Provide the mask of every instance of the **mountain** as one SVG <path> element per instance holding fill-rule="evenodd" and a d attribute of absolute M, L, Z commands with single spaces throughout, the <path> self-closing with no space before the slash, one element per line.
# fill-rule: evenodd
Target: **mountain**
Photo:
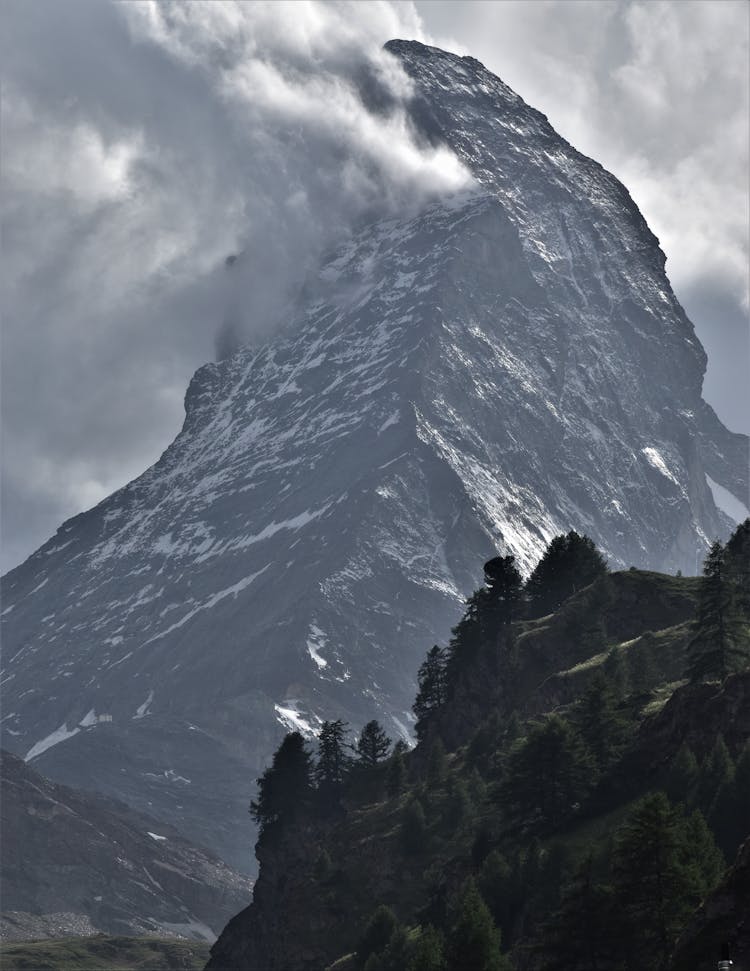
<path fill-rule="evenodd" d="M 415 672 L 426 646 L 445 636 L 477 581 L 476 564 L 500 549 L 529 571 L 552 535 L 574 528 L 591 536 L 616 566 L 695 572 L 710 538 L 727 534 L 730 523 L 714 504 L 707 477 L 748 502 L 748 439 L 725 429 L 700 396 L 706 357 L 664 274 L 665 256 L 625 188 L 599 165 L 575 151 L 538 113 L 476 61 L 411 42 L 391 41 L 386 47 L 413 80 L 412 123 L 419 138 L 448 145 L 475 176 L 474 190 L 432 203 L 419 212 L 370 224 L 333 254 L 307 283 L 284 327 L 268 343 L 199 369 L 186 392 L 184 428 L 154 467 L 92 509 L 64 523 L 53 538 L 4 579 L 4 744 L 57 780 L 102 791 L 164 819 L 241 868 L 251 865 L 247 813 L 255 778 L 284 729 L 312 732 L 328 714 L 359 724 L 378 716 L 393 733 L 408 736 Z"/>
<path fill-rule="evenodd" d="M 447 652 L 442 699 L 420 717 L 418 745 L 406 755 L 395 753 L 373 766 L 353 765 L 334 791 L 296 783 L 295 796 L 283 810 L 265 815 L 256 851 L 261 865 L 252 903 L 231 920 L 213 947 L 207 971 L 403 971 L 461 971 L 469 967 L 489 971 L 608 971 L 664 969 L 679 937 L 673 968 L 710 967 L 726 941 L 740 958 L 747 949 L 748 842 L 722 881 L 725 859 L 731 862 L 750 829 L 750 614 L 741 612 L 743 661 L 724 681 L 692 682 L 684 677 L 695 644 L 693 614 L 706 589 L 697 580 L 631 570 L 601 577 L 544 617 L 501 617 L 489 597 L 473 601 Z M 262 787 L 291 785 L 290 763 L 282 764 L 280 747 Z M 469 934 L 460 928 L 467 883 L 475 888 Z M 747 554 L 735 564 L 735 577 L 747 576 Z"/>
<path fill-rule="evenodd" d="M 0 751 L 1 806 L 3 844 L 1 937 L 5 940 L 39 939 L 77 934 L 162 935 L 212 941 L 232 912 L 245 905 L 251 896 L 251 882 L 208 852 L 192 845 L 171 828 L 98 794 L 73 790 L 44 778 L 12 754 Z"/>

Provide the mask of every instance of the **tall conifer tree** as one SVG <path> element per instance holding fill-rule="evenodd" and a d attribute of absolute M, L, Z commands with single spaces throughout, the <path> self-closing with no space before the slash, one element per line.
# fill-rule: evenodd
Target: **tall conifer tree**
<path fill-rule="evenodd" d="M 737 575 L 732 573 L 725 548 L 717 541 L 711 547 L 705 561 L 699 593 L 697 615 L 693 626 L 688 673 L 692 681 L 714 678 L 722 680 L 735 671 L 745 666 L 750 659 L 750 638 L 738 599 L 741 590 L 735 581 Z"/>
<path fill-rule="evenodd" d="M 250 812 L 255 822 L 260 825 L 261 835 L 276 823 L 291 819 L 308 808 L 311 791 L 311 757 L 303 737 L 298 731 L 286 735 L 273 757 L 272 764 L 257 781 L 258 785 L 258 793 L 256 799 L 251 803 Z"/>
<path fill-rule="evenodd" d="M 531 617 L 539 617 L 558 609 L 565 600 L 608 572 L 606 561 L 589 538 L 571 530 L 568 534 L 554 537 L 527 582 L 525 590 Z"/>
<path fill-rule="evenodd" d="M 391 740 L 377 720 L 372 720 L 363 727 L 357 743 L 357 750 L 360 763 L 367 767 L 372 767 L 387 758 L 391 745 Z"/>
<path fill-rule="evenodd" d="M 478 890 L 474 880 L 470 878 L 463 884 L 457 904 L 455 917 L 448 938 L 449 967 L 464 971 L 511 971 L 509 963 L 500 950 L 500 934 L 495 926 L 491 915 Z"/>

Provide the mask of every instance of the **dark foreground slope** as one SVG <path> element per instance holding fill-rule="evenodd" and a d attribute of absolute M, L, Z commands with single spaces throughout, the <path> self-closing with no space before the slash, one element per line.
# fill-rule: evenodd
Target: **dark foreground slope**
<path fill-rule="evenodd" d="M 460 615 L 462 598 L 477 582 L 476 566 L 499 548 L 529 569 L 553 534 L 575 528 L 593 537 L 613 565 L 696 572 L 707 541 L 731 528 L 714 503 L 706 475 L 747 503 L 748 440 L 725 429 L 701 397 L 706 356 L 665 275 L 665 256 L 623 184 L 560 138 L 544 117 L 477 62 L 415 43 L 393 42 L 387 47 L 413 85 L 410 119 L 420 136 L 455 153 L 475 180 L 472 191 L 363 228 L 312 275 L 286 323 L 264 347 L 245 347 L 227 360 L 200 368 L 187 391 L 184 428 L 154 467 L 89 511 L 63 524 L 55 537 L 4 579 L 4 744 L 59 782 L 105 792 L 176 826 L 241 869 L 250 862 L 242 830 L 254 778 L 286 729 L 312 733 L 332 710 L 359 725 L 378 716 L 393 734 L 408 735 L 415 674 L 425 645 L 445 637 Z"/>
<path fill-rule="evenodd" d="M 693 971 L 697 968 L 713 968 L 717 960 L 717 941 L 727 942 L 734 967 L 740 971 L 750 966 L 750 839 L 741 848 L 734 863 L 720 884 L 705 900 L 678 941 L 676 948 L 669 967 L 669 971 Z"/>
<path fill-rule="evenodd" d="M 207 851 L 190 844 L 175 831 L 112 800 L 49 782 L 10 753 L 0 752 L 0 772 L 2 828 L 2 936 L 5 940 L 68 936 L 75 933 L 158 934 L 212 941 L 230 914 L 246 903 L 251 893 L 250 882 Z"/>
<path fill-rule="evenodd" d="M 746 876 L 742 859 L 691 932 L 690 913 L 720 878 L 750 826 L 750 646 L 746 546 L 734 561 L 728 624 L 736 637 L 735 672 L 717 679 L 690 678 L 707 624 L 708 581 L 632 571 L 600 577 L 543 618 L 497 621 L 505 607 L 486 590 L 473 598 L 449 648 L 443 700 L 430 709 L 428 675 L 421 673 L 420 743 L 409 755 L 395 754 L 368 771 L 355 766 L 338 787 L 324 789 L 319 755 L 317 790 L 296 789 L 291 809 L 268 811 L 257 850 L 260 872 L 252 905 L 233 919 L 214 946 L 207 971 L 309 971 L 332 967 L 340 971 L 457 971 L 470 966 L 481 971 L 577 971 L 663 968 L 679 933 L 685 932 L 684 956 L 694 938 L 708 954 L 725 930 L 735 939 L 742 920 L 731 898 Z M 485 941 L 485 957 L 467 965 L 468 939 Z M 740 528 L 747 545 L 750 521 Z"/>
<path fill-rule="evenodd" d="M 195 942 L 182 942 L 152 938 L 112 937 L 99 935 L 92 937 L 10 944 L 4 944 L 2 948 L 2 966 L 5 971 L 199 971 L 205 964 L 208 954 L 208 945 Z"/>

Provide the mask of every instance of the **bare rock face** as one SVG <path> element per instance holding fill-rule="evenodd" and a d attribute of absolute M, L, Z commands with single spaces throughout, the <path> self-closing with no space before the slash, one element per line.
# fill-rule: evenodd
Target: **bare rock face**
<path fill-rule="evenodd" d="M 647 766 L 654 771 L 664 767 L 684 743 L 701 759 L 709 752 L 717 737 L 722 737 L 733 755 L 738 755 L 750 735 L 750 671 L 743 671 L 728 677 L 723 684 L 713 683 L 688 684 L 675 691 L 661 711 L 645 720 L 641 728 L 641 747 L 645 753 L 659 753 Z"/>
<path fill-rule="evenodd" d="M 413 124 L 424 138 L 447 144 L 474 174 L 475 190 L 431 205 L 416 216 L 371 224 L 332 257 L 308 285 L 286 327 L 268 344 L 198 370 L 187 392 L 184 429 L 155 466 L 93 509 L 63 524 L 54 538 L 4 579 L 5 744 L 56 779 L 104 791 L 172 823 L 240 867 L 252 865 L 246 809 L 259 771 L 286 729 L 312 731 L 325 717 L 342 717 L 357 725 L 378 716 L 393 734 L 408 735 L 415 673 L 427 647 L 444 638 L 460 614 L 462 598 L 478 584 L 477 565 L 498 551 L 513 553 L 528 571 L 553 535 L 574 528 L 591 536 L 617 566 L 696 572 L 709 539 L 727 534 L 730 523 L 714 505 L 706 475 L 747 503 L 748 441 L 726 430 L 700 396 L 706 357 L 665 275 L 663 254 L 625 188 L 596 163 L 578 153 L 531 107 L 477 62 L 406 41 L 386 45 L 414 81 Z"/>
<path fill-rule="evenodd" d="M 190 844 L 173 830 L 114 801 L 49 782 L 8 752 L 0 752 L 0 769 L 3 848 L 2 879 L 2 939 L 11 940 L 105 933 L 134 935 L 151 934 L 213 940 L 230 915 L 249 902 L 251 883 L 210 853 Z"/>

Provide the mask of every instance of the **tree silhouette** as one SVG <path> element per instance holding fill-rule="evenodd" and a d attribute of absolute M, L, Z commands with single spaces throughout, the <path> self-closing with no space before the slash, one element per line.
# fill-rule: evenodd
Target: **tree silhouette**
<path fill-rule="evenodd" d="M 605 773 L 618 758 L 625 744 L 626 723 L 618 711 L 614 694 L 608 681 L 601 673 L 597 673 L 590 681 L 576 710 L 575 719 L 582 739 L 593 757 L 595 766 L 600 775 Z"/>
<path fill-rule="evenodd" d="M 447 699 L 446 651 L 435 644 L 429 651 L 418 672 L 418 692 L 413 707 L 413 711 L 417 718 L 416 732 L 419 739 L 423 737 L 430 719 L 445 703 Z"/>
<path fill-rule="evenodd" d="M 617 834 L 613 865 L 613 886 L 619 930 L 618 941 L 627 969 L 656 971 L 665 967 L 676 939 L 702 895 L 709 888 L 698 864 L 698 857 L 706 854 L 705 830 L 698 848 L 690 842 L 696 837 L 696 824 L 687 828 L 684 819 L 671 805 L 662 792 L 645 797 L 637 804 Z"/>
<path fill-rule="evenodd" d="M 318 758 L 314 773 L 321 803 L 326 808 L 337 804 L 345 777 L 352 761 L 347 753 L 347 746 L 346 742 L 347 724 L 340 719 L 333 721 L 325 721 L 321 727 L 318 739 Z"/>
<path fill-rule="evenodd" d="M 494 628 L 508 624 L 516 618 L 521 598 L 523 587 L 522 577 L 516 566 L 514 556 L 510 555 L 503 557 L 499 556 L 491 559 L 484 564 L 484 575 L 486 591 L 482 601 L 480 614 L 483 628 L 490 634 L 494 633 Z"/>
<path fill-rule="evenodd" d="M 527 825 L 540 824 L 554 827 L 574 813 L 592 787 L 594 770 L 591 757 L 570 724 L 558 716 L 554 715 L 531 729 L 527 738 L 513 749 L 509 757 L 505 786 L 505 792 L 517 819 Z"/>
<path fill-rule="evenodd" d="M 387 758 L 391 745 L 391 741 L 377 720 L 371 720 L 362 728 L 357 744 L 357 749 L 360 763 L 367 767 L 372 767 Z"/>
<path fill-rule="evenodd" d="M 730 674 L 746 665 L 750 657 L 750 636 L 743 620 L 738 599 L 741 595 L 742 587 L 735 581 L 738 575 L 737 566 L 731 566 L 725 549 L 719 541 L 713 543 L 705 560 L 699 593 L 697 614 L 693 627 L 693 636 L 689 648 L 690 658 L 688 674 L 692 682 L 714 677 L 722 680 Z"/>
<path fill-rule="evenodd" d="M 257 798 L 251 802 L 250 812 L 254 820 L 260 827 L 261 835 L 276 823 L 291 819 L 307 809 L 311 792 L 311 758 L 304 739 L 298 731 L 286 735 L 273 757 L 272 764 L 257 781 L 258 787 Z"/>
<path fill-rule="evenodd" d="M 568 534 L 554 537 L 526 583 L 525 590 L 530 617 L 539 617 L 555 611 L 568 598 L 608 572 L 606 562 L 591 539 L 571 530 Z"/>
<path fill-rule="evenodd" d="M 501 934 L 495 926 L 490 913 L 480 894 L 473 878 L 469 878 L 463 883 L 457 903 L 455 918 L 450 929 L 448 940 L 449 968 L 463 971 L 510 971 L 510 966 L 507 960 L 500 952 Z"/>

